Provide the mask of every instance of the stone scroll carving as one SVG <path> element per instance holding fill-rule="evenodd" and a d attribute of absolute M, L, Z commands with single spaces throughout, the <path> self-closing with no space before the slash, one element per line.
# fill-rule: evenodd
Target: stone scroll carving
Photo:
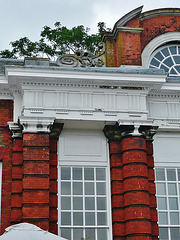
<path fill-rule="evenodd" d="M 84 68 L 87 67 L 103 67 L 105 64 L 105 47 L 104 43 L 100 42 L 98 47 L 98 51 L 96 55 L 93 55 L 92 53 L 81 50 L 76 51 L 76 53 L 74 54 L 65 54 L 58 57 L 56 62 L 58 66 L 63 67 L 71 67 L 69 68 L 80 67 Z"/>

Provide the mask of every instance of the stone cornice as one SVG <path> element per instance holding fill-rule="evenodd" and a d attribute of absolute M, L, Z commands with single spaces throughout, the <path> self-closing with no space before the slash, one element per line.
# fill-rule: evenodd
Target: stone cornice
<path fill-rule="evenodd" d="M 145 12 L 140 15 L 140 21 L 143 21 L 147 19 L 156 17 L 161 16 L 173 15 L 180 16 L 180 8 L 164 8 L 160 9 L 157 9 Z"/>

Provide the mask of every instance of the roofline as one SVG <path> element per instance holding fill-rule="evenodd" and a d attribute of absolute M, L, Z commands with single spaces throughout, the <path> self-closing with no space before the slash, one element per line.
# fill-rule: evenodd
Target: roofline
<path fill-rule="evenodd" d="M 140 17 L 140 21 L 144 21 L 144 20 L 156 17 L 161 16 L 173 15 L 180 16 L 180 8 L 159 8 L 161 9 L 156 9 L 152 10 L 142 13 L 141 13 Z"/>

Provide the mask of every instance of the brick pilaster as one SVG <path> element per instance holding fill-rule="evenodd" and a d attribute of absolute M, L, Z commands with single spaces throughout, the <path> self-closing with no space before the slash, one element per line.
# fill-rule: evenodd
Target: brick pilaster
<path fill-rule="evenodd" d="M 50 175 L 49 168 L 49 133 L 23 133 L 23 170 L 22 193 L 22 222 L 29 222 L 34 224 L 42 228 L 42 229 L 49 230 L 49 173 Z"/>
<path fill-rule="evenodd" d="M 155 195 L 154 175 L 152 151 L 152 141 L 149 141 L 149 134 L 150 126 L 143 126 L 135 127 L 132 125 L 127 126 L 105 126 L 104 132 L 109 141 L 110 155 L 111 177 L 112 210 L 113 232 L 113 239 L 119 239 L 144 240 L 157 239 L 158 234 L 157 223 L 157 217 Z"/>
<path fill-rule="evenodd" d="M 21 222 L 22 220 L 22 188 L 23 168 L 23 143 L 22 138 L 15 138 L 17 139 L 13 139 L 13 143 L 12 160 L 12 187 L 11 206 L 11 224 L 16 224 Z"/>

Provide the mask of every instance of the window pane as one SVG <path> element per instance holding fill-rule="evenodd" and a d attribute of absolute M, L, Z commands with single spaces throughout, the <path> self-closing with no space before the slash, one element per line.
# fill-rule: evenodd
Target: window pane
<path fill-rule="evenodd" d="M 166 195 L 166 187 L 165 183 L 157 183 L 156 186 L 157 194 L 160 195 Z"/>
<path fill-rule="evenodd" d="M 85 182 L 85 195 L 94 195 L 94 183 L 92 182 Z"/>
<path fill-rule="evenodd" d="M 170 215 L 170 224 L 175 225 L 179 225 L 179 213 L 177 212 L 171 212 Z"/>
<path fill-rule="evenodd" d="M 164 61 L 163 63 L 170 67 L 174 65 L 173 61 L 172 61 L 171 57 L 169 57 L 165 60 Z"/>
<path fill-rule="evenodd" d="M 161 228 L 160 226 L 159 231 L 160 240 L 169 240 L 168 233 L 168 228 Z"/>
<path fill-rule="evenodd" d="M 64 225 L 71 225 L 71 213 L 69 212 L 61 212 L 61 224 Z"/>
<path fill-rule="evenodd" d="M 160 51 L 162 52 L 164 56 L 168 56 L 169 54 L 169 52 L 167 48 L 165 48 Z"/>
<path fill-rule="evenodd" d="M 176 46 L 173 46 L 169 47 L 169 48 L 172 55 L 177 54 L 177 50 Z"/>
<path fill-rule="evenodd" d="M 96 182 L 97 190 L 97 195 L 105 195 L 106 193 L 106 183 L 102 182 L 98 182 L 97 184 Z"/>
<path fill-rule="evenodd" d="M 97 197 L 97 210 L 106 210 L 107 209 L 106 202 L 106 198 L 104 197 Z"/>
<path fill-rule="evenodd" d="M 158 52 L 154 57 L 161 61 L 164 59 L 164 58 L 161 53 L 162 52 Z"/>
<path fill-rule="evenodd" d="M 73 180 L 82 180 L 82 168 L 73 168 Z"/>
<path fill-rule="evenodd" d="M 80 182 L 74 182 L 73 185 L 73 194 L 76 195 L 82 195 L 83 191 L 82 193 L 83 190 L 82 189 L 82 183 Z"/>
<path fill-rule="evenodd" d="M 159 201 L 157 201 L 158 205 L 158 210 L 166 210 L 167 208 L 166 198 L 160 197 L 159 196 L 157 200 Z"/>
<path fill-rule="evenodd" d="M 107 229 L 99 228 L 101 229 L 97 229 L 97 234 L 98 240 L 104 239 L 102 240 L 107 240 Z"/>
<path fill-rule="evenodd" d="M 71 178 L 71 173 L 70 169 L 71 171 L 70 167 L 62 167 L 61 170 L 61 179 L 64 180 L 70 180 Z"/>
<path fill-rule="evenodd" d="M 73 209 L 76 210 L 82 210 L 83 208 L 83 198 L 81 197 L 73 197 Z"/>
<path fill-rule="evenodd" d="M 168 194 L 171 195 L 177 195 L 177 193 L 176 184 L 174 183 L 168 183 Z"/>
<path fill-rule="evenodd" d="M 169 198 L 169 209 L 172 210 L 178 210 L 178 199 L 176 198 Z"/>
<path fill-rule="evenodd" d="M 84 179 L 87 180 L 94 180 L 94 169 L 92 168 L 85 168 L 84 171 Z"/>
<path fill-rule="evenodd" d="M 171 238 L 173 240 L 179 240 L 180 234 L 180 229 L 178 228 L 170 228 L 170 232 Z"/>
<path fill-rule="evenodd" d="M 97 215 L 97 224 L 100 225 L 106 225 L 107 223 L 107 216 L 106 212 L 98 212 Z"/>
<path fill-rule="evenodd" d="M 96 171 L 96 180 L 105 180 L 106 178 L 106 173 L 104 168 L 97 168 Z"/>
<path fill-rule="evenodd" d="M 165 174 L 164 169 L 156 169 L 156 181 L 165 181 Z"/>
<path fill-rule="evenodd" d="M 167 169 L 167 180 L 170 181 L 175 181 L 176 180 L 176 176 L 175 169 Z"/>
<path fill-rule="evenodd" d="M 79 212 L 74 212 L 73 215 L 73 225 L 78 226 L 82 226 L 83 224 L 83 213 Z"/>
<path fill-rule="evenodd" d="M 85 224 L 86 226 L 91 225 L 95 225 L 95 213 L 93 212 L 86 212 L 85 215 Z"/>
<path fill-rule="evenodd" d="M 61 194 L 64 195 L 70 195 L 71 193 L 71 183 L 69 182 L 61 182 Z"/>
<path fill-rule="evenodd" d="M 159 224 L 165 225 L 168 224 L 168 217 L 167 212 L 159 212 L 158 214 L 158 218 Z"/>
<path fill-rule="evenodd" d="M 86 239 L 87 237 L 88 239 L 89 240 L 95 240 L 95 229 L 93 229 L 87 228 L 85 232 Z M 104 240 L 104 239 L 103 238 L 103 240 Z"/>
<path fill-rule="evenodd" d="M 78 239 L 76 240 L 81 240 L 83 237 L 83 229 L 79 228 L 75 229 L 73 229 L 73 239 L 75 240 Z"/>
<path fill-rule="evenodd" d="M 69 228 L 61 228 L 61 237 L 65 238 L 69 240 L 71 240 L 71 229 Z"/>
<path fill-rule="evenodd" d="M 85 200 L 85 210 L 94 210 L 95 208 L 95 198 L 93 197 L 86 197 Z"/>
<path fill-rule="evenodd" d="M 71 197 L 61 197 L 61 209 L 64 210 L 70 210 L 71 208 Z"/>

